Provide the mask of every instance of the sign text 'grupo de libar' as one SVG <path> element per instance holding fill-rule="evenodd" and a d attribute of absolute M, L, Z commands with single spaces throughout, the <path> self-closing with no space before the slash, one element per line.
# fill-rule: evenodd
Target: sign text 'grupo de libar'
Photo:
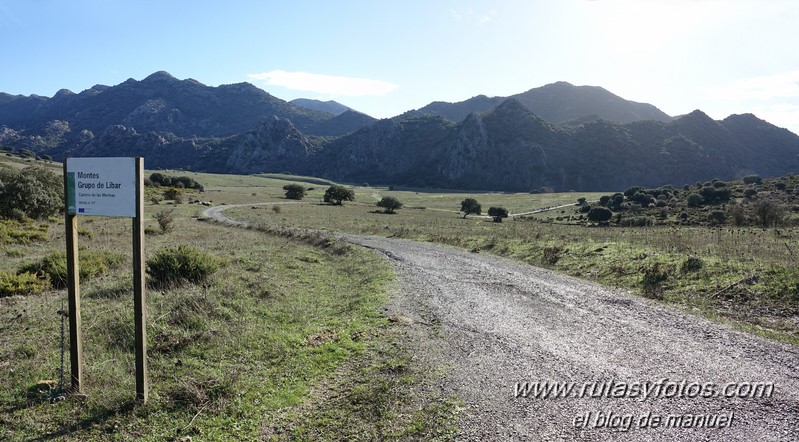
<path fill-rule="evenodd" d="M 88 215 L 132 217 L 136 216 L 136 191 L 135 158 L 67 158 L 67 195 L 68 214 L 73 215 Z"/>

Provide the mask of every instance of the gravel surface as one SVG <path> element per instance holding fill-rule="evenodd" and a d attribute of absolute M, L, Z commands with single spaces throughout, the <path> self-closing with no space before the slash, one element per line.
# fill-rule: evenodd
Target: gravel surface
<path fill-rule="evenodd" d="M 463 403 L 460 439 L 480 441 L 497 440 L 626 440 L 799 441 L 799 349 L 746 334 L 635 296 L 495 256 L 408 240 L 342 235 L 348 241 L 382 252 L 393 264 L 400 280 L 388 305 L 386 314 L 409 318 L 417 340 L 409 345 L 417 358 L 433 367 L 443 367 L 446 375 L 439 388 L 456 395 Z M 517 398 L 521 386 L 546 383 L 576 383 L 568 397 L 541 398 L 532 391 Z M 746 394 L 757 383 L 774 385 L 769 397 L 724 397 L 723 392 Z M 224 220 L 221 212 L 206 211 L 206 216 Z"/>

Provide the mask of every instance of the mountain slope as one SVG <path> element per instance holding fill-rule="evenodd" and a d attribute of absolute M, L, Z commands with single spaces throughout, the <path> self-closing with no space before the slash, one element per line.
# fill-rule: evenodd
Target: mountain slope
<path fill-rule="evenodd" d="M 672 118 L 651 104 L 633 102 L 622 98 L 600 87 L 586 86 L 575 86 L 566 82 L 557 82 L 508 97 L 488 97 L 483 94 L 458 103 L 434 102 L 407 115 L 429 114 L 442 116 L 453 121 L 461 121 L 469 114 L 475 112 L 487 112 L 508 98 L 516 99 L 530 111 L 544 120 L 559 124 L 589 116 L 593 116 L 614 122 L 625 123 L 643 120 L 652 120 L 664 122 L 670 121 Z"/>
<path fill-rule="evenodd" d="M 289 101 L 289 103 L 311 110 L 328 113 L 336 116 L 352 109 L 342 104 L 332 100 L 324 101 L 312 99 L 299 98 Z"/>
<path fill-rule="evenodd" d="M 290 119 L 294 125 L 305 133 L 314 135 L 318 125 L 332 119 L 333 115 L 303 108 L 279 99 L 248 83 L 242 83 L 210 87 L 192 79 L 179 80 L 165 72 L 157 72 L 140 81 L 130 79 L 116 86 L 97 86 L 77 94 L 62 89 L 53 98 L 0 96 L 0 124 L 17 130 L 39 135 L 51 121 L 63 121 L 69 125 L 67 140 L 72 141 L 84 130 L 99 134 L 109 127 L 120 124 L 144 132 L 150 131 L 169 132 L 182 137 L 223 137 L 238 134 L 251 129 L 264 119 L 274 117 Z"/>

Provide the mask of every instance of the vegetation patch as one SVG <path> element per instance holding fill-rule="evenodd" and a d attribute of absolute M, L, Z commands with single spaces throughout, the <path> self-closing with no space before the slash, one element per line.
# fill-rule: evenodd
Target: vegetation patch
<path fill-rule="evenodd" d="M 51 284 L 53 288 L 60 289 L 65 288 L 67 284 L 67 263 L 66 256 L 60 252 L 55 252 L 37 261 L 31 262 L 23 265 L 18 269 L 17 274 L 21 274 L 28 273 L 37 275 L 41 279 L 45 279 Z M 79 253 L 79 276 L 81 281 L 88 281 L 98 276 L 106 274 L 111 269 L 119 266 L 125 259 L 124 255 L 108 252 L 88 252 L 84 253 Z"/>
<path fill-rule="evenodd" d="M 37 224 L 31 221 L 26 221 L 4 220 L 0 219 L 0 244 L 28 244 L 38 242 L 44 242 L 48 240 L 47 232 L 49 227 L 44 224 Z"/>
<path fill-rule="evenodd" d="M 45 290 L 49 287 L 49 282 L 38 277 L 36 274 L 27 272 L 17 274 L 0 272 L 0 298 L 5 297 L 19 295 L 25 296 L 30 295 L 37 294 Z"/>
<path fill-rule="evenodd" d="M 176 248 L 160 249 L 154 256 L 146 261 L 146 272 L 149 278 L 149 283 L 155 287 L 167 287 L 178 286 L 184 283 L 196 284 L 205 282 L 212 274 L 218 270 L 223 261 L 219 258 L 185 245 L 181 245 Z"/>

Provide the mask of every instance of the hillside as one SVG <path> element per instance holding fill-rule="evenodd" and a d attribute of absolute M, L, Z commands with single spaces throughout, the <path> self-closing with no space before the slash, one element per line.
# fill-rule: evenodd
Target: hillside
<path fill-rule="evenodd" d="M 289 101 L 289 103 L 314 111 L 329 113 L 336 116 L 352 109 L 344 105 L 333 100 L 324 101 L 312 99 L 299 98 Z"/>
<path fill-rule="evenodd" d="M 331 135 L 330 129 L 317 130 L 318 125 L 334 118 L 332 114 L 310 110 L 279 99 L 248 83 L 242 83 L 210 87 L 192 79 L 179 80 L 165 72 L 157 72 L 140 81 L 130 79 L 113 87 L 98 85 L 77 94 L 67 90 L 61 90 L 51 98 L 35 96 L 26 97 L 3 94 L 0 98 L 0 125 L 14 130 L 18 137 L 28 137 L 32 148 L 50 148 L 67 143 L 73 143 L 103 132 L 111 126 L 122 125 L 140 132 L 168 132 L 180 137 L 224 137 L 238 134 L 252 129 L 262 120 L 273 116 L 290 119 L 295 126 L 309 135 Z M 54 124 L 60 129 L 52 141 L 43 143 L 35 138 L 52 134 Z"/>
<path fill-rule="evenodd" d="M 560 124 L 590 116 L 620 123 L 648 120 L 667 122 L 673 119 L 653 105 L 626 100 L 600 87 L 590 86 L 575 86 L 567 82 L 557 82 L 506 97 L 488 97 L 484 95 L 478 95 L 462 102 L 452 103 L 437 101 L 415 111 L 408 112 L 405 116 L 420 115 L 440 115 L 452 121 L 462 121 L 469 113 L 480 113 L 489 111 L 507 99 L 516 99 L 532 113 L 547 121 Z"/>

